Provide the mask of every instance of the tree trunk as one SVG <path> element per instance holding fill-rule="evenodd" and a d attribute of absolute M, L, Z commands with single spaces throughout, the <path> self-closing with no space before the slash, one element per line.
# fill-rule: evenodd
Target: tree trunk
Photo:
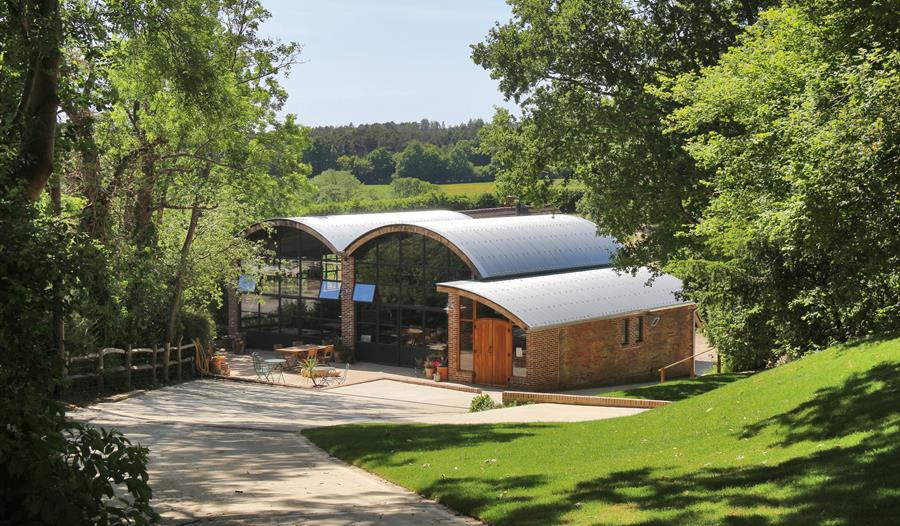
<path fill-rule="evenodd" d="M 60 59 L 61 25 L 58 0 L 32 0 L 22 11 L 38 13 L 34 22 L 22 20 L 26 26 L 38 28 L 27 37 L 33 47 L 29 50 L 28 67 L 16 117 L 21 132 L 18 157 L 14 175 L 24 185 L 26 197 L 33 201 L 37 200 L 46 185 L 53 170 L 58 104 L 58 82 Z"/>
<path fill-rule="evenodd" d="M 196 230 L 202 211 L 198 200 L 196 200 L 191 208 L 191 213 L 189 225 L 186 236 L 181 249 L 179 264 L 176 273 L 172 300 L 168 318 L 166 334 L 166 341 L 171 343 L 175 341 L 177 321 L 182 302 L 184 282 L 184 277 L 187 270 L 188 260 L 190 253 Z"/>

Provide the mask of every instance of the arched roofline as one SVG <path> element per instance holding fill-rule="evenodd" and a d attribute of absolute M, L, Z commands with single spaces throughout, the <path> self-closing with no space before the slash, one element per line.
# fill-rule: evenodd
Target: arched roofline
<path fill-rule="evenodd" d="M 435 288 L 438 292 L 456 294 L 460 296 L 488 306 L 497 312 L 502 314 L 514 324 L 523 329 L 529 330 L 530 326 L 513 313 L 504 307 L 480 295 L 464 290 L 444 285 L 439 285 Z"/>
<path fill-rule="evenodd" d="M 350 243 L 345 251 L 345 255 L 349 257 L 353 257 L 356 251 L 373 239 L 392 233 L 412 233 L 424 236 L 437 241 L 446 246 L 466 264 L 473 273 L 477 279 L 481 279 L 481 273 L 468 255 L 454 243 L 448 239 L 434 231 L 424 226 L 407 224 L 393 224 L 376 228 L 363 234 Z"/>
<path fill-rule="evenodd" d="M 274 227 L 279 227 L 290 228 L 305 232 L 309 234 L 321 242 L 334 254 L 341 254 L 330 241 L 317 231 L 304 223 L 289 219 L 270 219 L 252 225 L 248 227 L 245 233 L 245 238 L 253 234 Z"/>

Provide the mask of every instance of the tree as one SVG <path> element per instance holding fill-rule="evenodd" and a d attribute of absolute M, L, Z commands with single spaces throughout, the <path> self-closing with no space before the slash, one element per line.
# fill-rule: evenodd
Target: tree
<path fill-rule="evenodd" d="M 344 171 L 349 171 L 364 184 L 375 184 L 372 179 L 373 167 L 367 157 L 360 157 L 353 155 L 342 155 L 337 160 L 338 169 Z"/>
<path fill-rule="evenodd" d="M 659 0 L 576 0 L 558 3 L 544 0 L 511 0 L 513 20 L 493 28 L 484 42 L 473 46 L 473 60 L 490 71 L 505 96 L 520 103 L 524 114 L 520 122 L 513 121 L 501 110 L 495 118 L 495 131 L 486 133 L 486 150 L 506 160 L 498 166 L 502 193 L 515 193 L 532 202 L 548 202 L 553 174 L 568 173 L 588 188 L 584 211 L 597 222 L 601 231 L 626 243 L 618 260 L 621 265 L 664 264 L 686 241 L 681 235 L 696 222 L 709 196 L 700 182 L 706 175 L 682 148 L 682 137 L 676 133 L 664 133 L 663 117 L 675 106 L 646 89 L 658 83 L 658 75 L 675 75 L 712 64 L 744 28 L 755 21 L 759 8 L 774 2 L 765 0 L 674 2 Z M 500 153 L 504 147 L 514 148 L 516 153 Z"/>
<path fill-rule="evenodd" d="M 395 157 L 396 167 L 395 177 L 402 178 L 415 178 L 430 182 L 441 182 L 446 180 L 447 170 L 447 163 L 436 146 L 432 144 L 422 143 L 418 141 L 412 141 Z"/>
<path fill-rule="evenodd" d="M 386 184 L 390 182 L 392 176 L 396 169 L 393 154 L 384 147 L 378 147 L 367 154 L 367 158 L 372 168 L 372 182 L 369 184 Z"/>
<path fill-rule="evenodd" d="M 713 342 L 739 368 L 759 367 L 783 354 L 795 355 L 856 337 L 888 333 L 900 329 L 900 170 L 900 50 L 881 46 L 897 37 L 896 15 L 878 18 L 871 9 L 837 2 L 827 18 L 819 17 L 819 4 L 769 10 L 716 65 L 671 81 L 664 93 L 682 106 L 669 119 L 671 133 L 688 136 L 686 151 L 710 176 L 703 182 L 712 197 L 688 233 L 686 247 L 670 261 L 669 269 L 683 278 L 689 296 L 698 300 Z M 862 18 L 872 23 L 846 32 L 844 23 Z"/>
<path fill-rule="evenodd" d="M 440 192 L 440 186 L 413 178 L 395 178 L 390 184 L 392 193 L 397 197 L 404 198 L 417 196 L 432 193 Z"/>
<path fill-rule="evenodd" d="M 327 170 L 311 180 L 312 184 L 318 189 L 318 202 L 325 202 L 329 201 L 334 202 L 347 201 L 353 198 L 359 192 L 362 183 L 357 179 L 348 171 Z"/>

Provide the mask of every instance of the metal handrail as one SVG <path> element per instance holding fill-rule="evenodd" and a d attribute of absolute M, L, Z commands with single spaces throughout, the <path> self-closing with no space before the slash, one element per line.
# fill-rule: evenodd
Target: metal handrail
<path fill-rule="evenodd" d="M 707 350 L 682 359 L 678 361 L 658 369 L 660 376 L 660 383 L 664 383 L 666 380 L 666 369 L 684 363 L 685 361 L 692 360 L 698 356 L 712 352 L 714 351 Z M 716 352 L 717 362 L 717 374 L 721 372 L 721 356 Z M 695 371 L 692 363 L 690 374 L 691 379 L 695 377 Z"/>

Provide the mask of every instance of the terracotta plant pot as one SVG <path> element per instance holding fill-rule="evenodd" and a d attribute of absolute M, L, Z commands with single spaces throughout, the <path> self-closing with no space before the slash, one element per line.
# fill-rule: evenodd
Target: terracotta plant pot
<path fill-rule="evenodd" d="M 434 368 L 430 368 L 426 367 L 425 370 L 425 377 L 428 379 L 432 379 L 434 376 L 434 372 L 435 374 Z"/>
<path fill-rule="evenodd" d="M 437 369 L 438 374 L 439 372 L 440 380 L 445 382 L 448 381 L 449 375 L 449 367 L 445 366 L 441 366 L 437 367 Z"/>

